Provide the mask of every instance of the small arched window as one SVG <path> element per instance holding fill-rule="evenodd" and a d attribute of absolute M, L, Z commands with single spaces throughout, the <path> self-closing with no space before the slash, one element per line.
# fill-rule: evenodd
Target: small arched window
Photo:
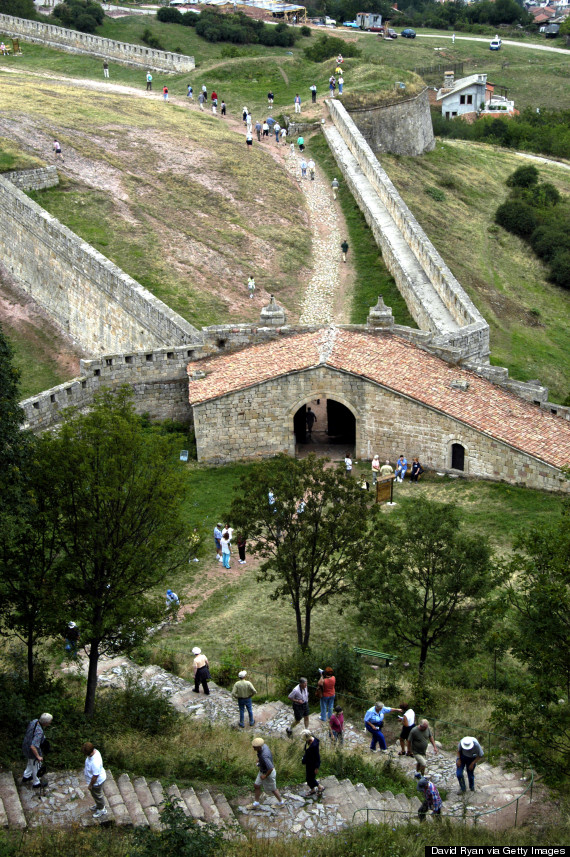
<path fill-rule="evenodd" d="M 451 469 L 457 470 L 464 471 L 465 467 L 465 451 L 464 446 L 458 443 L 453 443 L 451 449 Z"/>

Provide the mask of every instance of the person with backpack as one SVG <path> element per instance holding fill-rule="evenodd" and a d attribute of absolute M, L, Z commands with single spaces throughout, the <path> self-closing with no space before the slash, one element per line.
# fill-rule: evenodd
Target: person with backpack
<path fill-rule="evenodd" d="M 152 82 L 153 78 L 151 73 L 152 72 L 148 71 L 146 77 L 146 91 L 152 91 Z"/>
<path fill-rule="evenodd" d="M 45 736 L 45 729 L 53 722 L 53 716 L 48 713 L 43 713 L 40 717 L 29 722 L 26 731 L 22 747 L 22 752 L 27 760 L 27 764 L 23 776 L 22 781 L 25 785 L 31 782 L 32 788 L 39 788 L 47 783 L 40 781 L 40 775 L 45 772 L 45 766 L 42 772 L 44 756 L 49 750 L 49 743 Z"/>

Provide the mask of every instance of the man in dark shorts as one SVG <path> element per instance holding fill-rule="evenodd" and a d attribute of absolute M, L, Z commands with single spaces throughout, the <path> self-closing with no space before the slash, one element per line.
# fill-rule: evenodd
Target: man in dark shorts
<path fill-rule="evenodd" d="M 293 728 L 300 723 L 302 718 L 304 722 L 305 728 L 309 729 L 309 711 L 307 679 L 305 677 L 301 677 L 298 684 L 291 692 L 288 698 L 292 701 L 294 720 L 290 727 L 286 728 L 287 735 L 291 736 Z"/>

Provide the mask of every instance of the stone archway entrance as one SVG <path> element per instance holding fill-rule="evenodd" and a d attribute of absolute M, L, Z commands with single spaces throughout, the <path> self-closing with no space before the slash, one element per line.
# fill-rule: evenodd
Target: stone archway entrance
<path fill-rule="evenodd" d="M 296 457 L 302 457 L 311 453 L 328 456 L 334 459 L 343 459 L 348 449 L 353 455 L 356 442 L 356 421 L 355 416 L 349 408 L 337 400 L 325 396 L 306 402 L 295 412 L 294 419 L 295 451 Z"/>

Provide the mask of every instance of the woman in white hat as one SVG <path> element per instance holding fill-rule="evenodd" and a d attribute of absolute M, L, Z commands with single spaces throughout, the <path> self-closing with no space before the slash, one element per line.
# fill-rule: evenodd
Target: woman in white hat
<path fill-rule="evenodd" d="M 475 791 L 475 786 L 474 773 L 476 765 L 482 758 L 484 754 L 483 749 L 477 740 L 469 736 L 465 736 L 458 744 L 456 764 L 456 773 L 459 783 L 460 789 L 458 794 L 466 793 L 466 786 L 464 776 L 464 771 L 466 768 L 470 791 Z"/>
<path fill-rule="evenodd" d="M 210 677 L 208 660 L 199 647 L 194 647 L 191 654 L 195 655 L 193 663 L 194 681 L 194 685 L 193 692 L 199 693 L 199 685 L 202 684 L 205 696 L 210 693 L 207 681 Z"/>

